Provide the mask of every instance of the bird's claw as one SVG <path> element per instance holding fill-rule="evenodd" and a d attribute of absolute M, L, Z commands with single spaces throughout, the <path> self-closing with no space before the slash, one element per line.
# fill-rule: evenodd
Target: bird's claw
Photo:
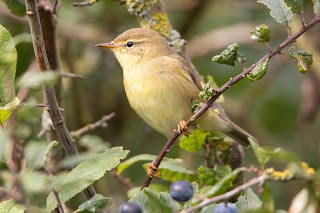
<path fill-rule="evenodd" d="M 158 168 L 153 165 L 155 163 L 153 162 L 148 166 L 148 170 L 147 173 L 149 177 L 157 179 L 161 179 L 162 177 L 162 175 L 158 169 Z"/>
<path fill-rule="evenodd" d="M 186 121 L 182 120 L 184 121 L 180 121 L 180 123 L 178 125 L 178 131 L 181 135 L 183 132 L 186 137 L 187 137 L 192 133 L 188 131 L 188 127 L 186 123 Z"/>

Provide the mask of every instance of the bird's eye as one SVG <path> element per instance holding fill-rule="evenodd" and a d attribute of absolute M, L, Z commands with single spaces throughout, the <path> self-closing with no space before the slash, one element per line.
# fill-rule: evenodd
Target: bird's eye
<path fill-rule="evenodd" d="M 134 44 L 134 42 L 130 41 L 127 42 L 127 47 L 132 47 Z"/>

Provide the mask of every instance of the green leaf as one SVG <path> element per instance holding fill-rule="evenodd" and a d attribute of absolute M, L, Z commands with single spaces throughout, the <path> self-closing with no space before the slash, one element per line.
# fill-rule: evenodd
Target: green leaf
<path fill-rule="evenodd" d="M 22 174 L 21 181 L 23 185 L 23 187 L 26 193 L 30 195 L 35 194 L 41 194 L 42 196 L 42 193 L 48 194 L 54 187 L 53 183 L 49 181 L 48 175 L 45 173 L 40 171 L 36 172 L 34 170 L 28 169 Z"/>
<path fill-rule="evenodd" d="M 151 161 L 155 160 L 157 156 L 156 155 L 144 154 L 140 154 L 142 155 L 138 155 L 131 158 L 123 162 L 119 165 L 117 169 L 117 173 L 120 174 L 126 169 L 132 165 L 138 162 L 143 161 Z"/>
<path fill-rule="evenodd" d="M 237 60 L 238 52 L 237 52 L 239 48 L 239 44 L 235 43 L 230 45 L 219 55 L 217 55 L 212 58 L 212 61 L 221 64 L 225 64 L 233 66 L 235 66 L 235 60 Z"/>
<path fill-rule="evenodd" d="M 314 14 L 320 14 L 320 1 L 318 0 L 312 0 L 314 4 L 313 8 L 314 10 Z"/>
<path fill-rule="evenodd" d="M 253 81 L 257 81 L 263 78 L 267 71 L 267 69 L 269 62 L 269 58 L 267 58 L 267 59 L 256 66 L 254 67 L 247 77 L 248 77 L 249 80 Z"/>
<path fill-rule="evenodd" d="M 200 175 L 200 180 L 204 182 L 206 184 L 210 185 L 214 185 L 216 182 L 216 178 L 215 180 L 216 173 L 214 169 L 213 168 L 209 168 L 202 165 L 198 168 L 199 177 Z"/>
<path fill-rule="evenodd" d="M 293 46 L 289 48 L 288 53 L 291 57 L 297 60 L 298 60 L 298 67 L 300 72 L 304 74 L 309 70 L 313 62 L 312 54 L 302 51 L 299 47 L 295 46 Z"/>
<path fill-rule="evenodd" d="M 248 138 L 252 148 L 259 163 L 263 168 L 267 162 L 269 162 L 270 159 L 277 160 L 288 163 L 293 162 L 299 162 L 300 160 L 298 156 L 286 150 L 279 148 L 274 149 L 270 148 L 260 147 L 257 143 L 257 142 L 250 138 Z"/>
<path fill-rule="evenodd" d="M 201 98 L 205 98 L 207 100 L 211 99 L 216 93 L 215 89 L 212 87 L 211 86 L 210 82 L 207 83 L 203 85 L 202 84 L 203 90 L 204 91 L 200 91 L 199 96 Z"/>
<path fill-rule="evenodd" d="M 202 208 L 200 212 L 201 213 L 214 213 L 214 211 L 218 204 L 210 204 L 212 205 L 208 205 Z"/>
<path fill-rule="evenodd" d="M 146 213 L 156 212 L 157 213 L 170 213 L 170 212 L 174 213 L 180 210 L 180 205 L 177 201 L 173 200 L 169 194 L 167 193 L 162 192 L 158 194 L 154 193 L 154 192 L 147 188 L 146 188 L 141 191 L 136 196 L 129 200 L 129 202 L 133 202 L 137 203 L 143 208 L 143 212 Z"/>
<path fill-rule="evenodd" d="M 26 209 L 26 207 L 18 203 L 17 203 L 12 199 L 9 200 L 0 202 L 0 212 L 3 213 L 24 213 L 24 212 Z"/>
<path fill-rule="evenodd" d="M 274 200 L 271 189 L 270 188 L 268 184 L 266 183 L 264 183 L 263 201 L 262 208 L 271 212 L 274 212 Z"/>
<path fill-rule="evenodd" d="M 196 181 L 194 182 L 199 182 L 198 178 L 197 177 L 194 172 L 189 169 L 183 164 L 181 159 L 175 159 L 165 158 L 161 163 L 159 167 L 159 171 L 160 171 L 162 175 L 162 179 L 167 180 L 169 180 L 173 182 L 179 180 L 187 180 L 191 182 Z M 147 163 L 142 166 L 145 168 L 146 172 L 150 163 Z"/>
<path fill-rule="evenodd" d="M 206 137 L 210 135 L 210 133 L 211 132 L 199 129 L 193 132 L 193 134 L 188 137 L 185 137 L 181 139 L 179 144 L 181 148 L 186 150 L 190 152 L 197 152 L 200 150 L 204 143 L 206 139 Z"/>
<path fill-rule="evenodd" d="M 213 197 L 221 194 L 226 192 L 232 185 L 233 180 L 236 178 L 239 173 L 243 171 L 243 168 L 238 168 L 234 170 L 229 174 L 224 177 L 218 182 L 214 185 L 213 186 L 209 186 L 203 187 L 200 191 L 200 193 L 206 197 Z M 193 204 L 198 202 L 198 199 L 194 199 L 193 202 Z"/>
<path fill-rule="evenodd" d="M 62 160 L 61 165 L 64 168 L 68 168 L 77 166 L 78 164 L 88 160 L 92 159 L 96 157 L 96 154 L 91 152 L 85 151 L 86 152 L 82 152 L 77 155 L 73 155 L 65 158 Z"/>
<path fill-rule="evenodd" d="M 5 130 L 7 129 L 1 128 L 0 129 L 0 161 L 2 162 L 6 162 L 11 156 L 12 148 L 12 144 L 9 137 L 8 133 L 9 132 Z"/>
<path fill-rule="evenodd" d="M 59 186 L 60 187 L 59 196 L 62 203 L 66 202 L 72 198 L 77 194 L 89 186 L 95 181 L 99 179 L 104 175 L 106 171 L 109 171 L 114 168 L 119 164 L 121 159 L 124 159 L 127 155 L 129 151 L 124 151 L 122 147 L 114 147 L 109 149 L 104 152 L 99 154 L 94 158 L 88 160 L 80 164 L 67 174 L 62 180 Z M 53 193 L 51 193 L 47 198 L 46 206 L 47 204 L 47 212 L 51 212 L 57 205 Z"/>
<path fill-rule="evenodd" d="M 48 144 L 46 141 L 42 140 L 38 141 L 31 140 L 26 144 L 24 153 L 27 160 L 27 164 L 28 168 L 37 169 L 42 168 L 43 166 L 43 158 L 44 160 L 46 150 L 48 146 Z"/>
<path fill-rule="evenodd" d="M 54 85 L 58 80 L 60 76 L 59 72 L 53 71 L 46 71 L 44 72 L 29 72 L 22 76 L 23 77 L 19 79 L 17 84 L 21 87 L 32 88 L 34 89 L 41 88 L 43 84 L 48 85 Z"/>
<path fill-rule="evenodd" d="M 12 114 L 14 109 L 20 104 L 20 100 L 16 97 L 12 100 L 14 101 L 9 102 L 9 103 L 2 107 L 0 107 L 0 125 L 2 125 L 9 119 Z"/>
<path fill-rule="evenodd" d="M 314 190 L 315 193 L 314 193 L 317 200 L 320 200 L 320 169 L 318 169 L 313 176 L 312 181 L 312 186 Z"/>
<path fill-rule="evenodd" d="M 43 167 L 46 167 L 48 158 L 49 158 L 49 154 L 53 148 L 57 147 L 59 144 L 59 142 L 54 140 L 55 141 L 50 142 L 47 147 L 44 154 L 43 161 Z"/>
<path fill-rule="evenodd" d="M 283 0 L 258 0 L 257 2 L 264 4 L 271 10 L 270 13 L 273 18 L 279 23 L 285 25 L 289 29 L 292 22 L 293 17 L 293 13 Z"/>
<path fill-rule="evenodd" d="M 24 0 L 2 0 L 7 6 L 13 14 L 18 16 L 22 16 L 26 15 L 26 9 Z"/>
<path fill-rule="evenodd" d="M 185 203 L 183 207 L 183 209 L 187 209 L 191 207 L 193 198 L 198 195 L 199 195 L 199 187 L 197 183 L 196 182 L 192 182 L 191 184 L 193 188 L 194 193 L 193 194 L 191 198 L 186 202 Z"/>
<path fill-rule="evenodd" d="M 247 210 L 252 210 L 260 208 L 262 205 L 262 203 L 258 196 L 253 192 L 251 188 L 249 188 L 243 191 L 243 195 L 240 196 L 237 201 L 236 206 L 240 213 L 241 212 Z"/>
<path fill-rule="evenodd" d="M 284 0 L 287 5 L 288 6 L 290 7 L 292 12 L 297 14 L 301 14 L 301 12 L 302 12 L 304 8 L 303 4 L 303 0 Z"/>
<path fill-rule="evenodd" d="M 257 42 L 265 43 L 269 42 L 271 36 L 270 33 L 271 33 L 270 29 L 267 25 L 263 24 L 262 25 L 255 27 L 256 28 L 250 31 L 251 35 L 251 37 L 250 38 Z"/>
<path fill-rule="evenodd" d="M 206 184 L 210 185 L 214 185 L 214 184 L 222 179 L 222 178 L 230 173 L 231 173 L 231 169 L 229 165 L 225 165 L 220 167 L 216 170 L 215 170 L 212 168 L 205 167 L 202 165 L 198 168 L 199 176 L 200 174 L 200 179 Z"/>
<path fill-rule="evenodd" d="M 109 148 L 110 148 L 110 143 L 106 142 L 100 137 L 96 135 L 92 135 L 86 134 L 79 139 L 79 143 L 80 145 L 85 147 L 89 150 L 93 152 L 98 153 L 104 151 Z"/>
<path fill-rule="evenodd" d="M 98 211 L 99 210 L 103 209 L 105 207 L 110 203 L 112 199 L 107 197 L 105 197 L 99 194 L 95 194 L 92 198 L 81 204 L 78 208 L 78 212 L 89 212 L 93 213 Z"/>
<path fill-rule="evenodd" d="M 17 57 L 17 53 L 13 39 L 11 35 L 7 29 L 1 25 L 0 26 L 0 106 L 3 106 L 7 104 L 13 100 L 15 96 L 14 83 L 15 75 L 16 71 Z"/>

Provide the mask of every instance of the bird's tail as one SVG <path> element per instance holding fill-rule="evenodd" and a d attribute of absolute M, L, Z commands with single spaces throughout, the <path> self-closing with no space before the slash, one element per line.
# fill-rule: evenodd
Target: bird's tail
<path fill-rule="evenodd" d="M 211 109 L 209 109 L 204 116 L 199 118 L 200 125 L 200 129 L 201 128 L 209 130 L 216 130 L 221 132 L 237 142 L 242 145 L 247 147 L 250 146 L 250 142 L 249 142 L 248 138 L 250 138 L 256 141 L 258 141 L 256 139 L 247 132 L 231 121 L 225 117 Z"/>
<path fill-rule="evenodd" d="M 254 137 L 237 125 L 231 121 L 221 116 L 219 116 L 220 118 L 224 120 L 229 124 L 228 127 L 229 127 L 228 130 L 221 132 L 226 135 L 240 144 L 246 147 L 250 146 L 250 142 L 249 142 L 248 138 L 250 138 L 256 141 L 257 141 Z"/>

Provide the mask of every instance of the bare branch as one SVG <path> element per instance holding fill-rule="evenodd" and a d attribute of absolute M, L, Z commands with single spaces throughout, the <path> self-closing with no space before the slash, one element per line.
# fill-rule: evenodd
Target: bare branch
<path fill-rule="evenodd" d="M 216 95 L 211 98 L 205 105 L 200 108 L 200 110 L 191 117 L 190 117 L 186 123 L 188 126 L 193 122 L 199 118 L 202 114 L 210 108 L 220 95 L 228 89 L 246 76 L 251 72 L 253 68 L 262 62 L 269 58 L 269 59 L 278 54 L 279 54 L 282 49 L 287 46 L 298 38 L 309 29 L 320 22 L 320 14 L 319 14 L 303 28 L 292 36 L 289 37 L 283 42 L 274 49 L 264 56 L 259 60 L 234 78 L 232 78 L 219 89 L 217 90 Z M 158 168 L 161 162 L 164 157 L 169 151 L 171 147 L 175 141 L 180 135 L 178 131 L 174 130 L 172 135 L 163 148 L 153 163 L 154 168 Z M 152 180 L 153 179 L 148 175 L 142 187 L 142 189 L 149 186 L 149 185 Z"/>
<path fill-rule="evenodd" d="M 67 128 L 60 110 L 56 97 L 55 90 L 52 86 L 44 85 L 43 89 L 46 102 L 49 108 L 49 112 L 54 128 L 59 140 L 68 156 L 73 155 L 77 155 L 78 151 L 72 138 Z M 30 28 L 32 36 L 34 50 L 37 62 L 40 70 L 43 71 L 50 70 L 50 68 L 43 38 L 38 10 L 37 4 L 37 0 L 25 0 L 27 11 L 27 15 L 29 19 Z M 88 199 L 89 199 L 95 195 L 94 187 L 90 186 L 84 191 Z"/>
<path fill-rule="evenodd" d="M 82 79 L 85 78 L 81 75 L 76 74 L 72 73 L 60 72 L 60 75 L 63 77 L 71 78 L 78 79 Z"/>
<path fill-rule="evenodd" d="M 54 189 L 53 188 L 53 193 L 56 200 L 58 209 L 60 213 L 64 213 L 65 212 L 63 206 L 59 197 L 58 190 Z M 45 168 L 44 169 L 44 170 L 48 175 L 50 181 L 52 179 L 52 175 L 51 171 Z"/>
<path fill-rule="evenodd" d="M 103 116 L 102 119 L 101 119 L 96 122 L 92 124 L 89 124 L 75 131 L 72 131 L 71 134 L 73 137 L 78 138 L 83 134 L 98 127 L 102 126 L 106 124 L 106 121 L 108 121 L 113 118 L 116 114 L 117 113 L 113 112 L 106 116 Z"/>
<path fill-rule="evenodd" d="M 71 4 L 74 6 L 90 6 L 99 1 L 100 0 L 87 0 L 89 1 L 79 2 L 75 2 Z"/>
<path fill-rule="evenodd" d="M 120 175 L 116 173 L 118 172 L 116 170 L 112 170 L 111 173 L 112 176 L 121 184 L 128 190 L 133 188 L 134 186 L 134 185 L 129 178 L 124 178 Z"/>
<path fill-rule="evenodd" d="M 207 199 L 206 199 L 197 205 L 194 206 L 190 208 L 184 210 L 179 213 L 189 213 L 194 212 L 194 211 L 212 203 L 222 201 L 227 200 L 231 198 L 244 190 L 256 184 L 262 183 L 267 179 L 267 175 L 261 175 L 261 176 L 254 178 L 250 180 L 246 183 L 237 187 L 234 189 L 230 191 L 225 193 L 218 196 Z"/>

